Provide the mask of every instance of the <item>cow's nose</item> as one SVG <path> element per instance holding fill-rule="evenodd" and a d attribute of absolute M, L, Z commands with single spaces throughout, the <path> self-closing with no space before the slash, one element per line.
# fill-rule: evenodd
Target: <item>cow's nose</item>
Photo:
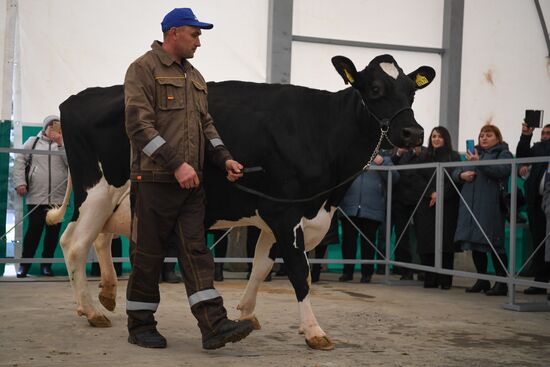
<path fill-rule="evenodd" d="M 424 132 L 422 128 L 416 127 L 408 127 L 402 129 L 401 133 L 401 137 L 402 141 L 406 147 L 413 147 L 422 145 L 424 136 Z"/>

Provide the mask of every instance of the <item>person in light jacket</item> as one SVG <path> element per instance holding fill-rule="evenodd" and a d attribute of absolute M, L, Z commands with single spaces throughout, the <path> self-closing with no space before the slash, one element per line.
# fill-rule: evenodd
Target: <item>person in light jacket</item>
<path fill-rule="evenodd" d="M 28 211 L 28 227 L 23 242 L 22 258 L 30 258 L 34 256 L 44 229 L 47 210 L 54 206 L 62 204 L 65 193 L 67 183 L 68 165 L 66 155 L 18 154 L 15 160 L 14 171 L 14 185 L 18 195 L 25 198 Z M 30 137 L 24 144 L 23 149 L 54 151 L 64 151 L 59 116 L 52 115 L 46 117 L 43 122 L 43 128 L 37 136 Z M 58 242 L 61 224 L 51 226 L 47 225 L 43 249 L 42 258 L 52 258 Z M 21 263 L 17 272 L 17 278 L 26 277 L 31 265 L 30 263 Z M 41 264 L 41 274 L 45 276 L 53 276 L 50 264 Z M 28 164 L 28 178 L 25 173 Z"/>
<path fill-rule="evenodd" d="M 511 166 L 507 164 L 471 167 L 461 167 L 454 170 L 452 175 L 454 180 L 463 183 L 461 193 L 480 225 L 479 227 L 461 200 L 457 227 L 454 239 L 465 250 L 471 250 L 473 259 L 477 272 L 483 274 L 487 272 L 488 253 L 491 255 L 495 269 L 496 275 L 505 276 L 508 261 L 505 249 L 505 214 L 500 206 L 500 185 L 504 184 L 507 188 L 508 179 L 511 173 Z M 504 159 L 512 159 L 513 155 L 508 148 L 508 144 L 503 141 L 500 130 L 495 125 L 484 125 L 480 131 L 478 144 L 472 154 L 466 151 L 466 159 L 470 161 Z M 507 283 L 498 282 L 490 289 L 490 282 L 486 280 L 479 280 L 465 292 L 474 293 L 485 291 L 487 295 L 507 295 Z M 487 240 L 493 245 L 492 249 Z"/>
<path fill-rule="evenodd" d="M 341 217 L 342 233 L 342 254 L 344 259 L 355 259 L 358 235 L 357 227 L 369 241 L 374 244 L 376 232 L 380 223 L 385 221 L 386 211 L 386 189 L 388 172 L 382 171 L 368 170 L 354 180 L 340 204 L 340 208 L 350 219 Z M 360 239 L 361 247 L 361 259 L 374 259 L 374 248 L 362 235 Z M 360 281 L 365 284 L 370 282 L 374 268 L 372 264 L 362 264 L 361 269 L 362 275 Z M 355 264 L 345 264 L 342 275 L 338 280 L 343 282 L 352 280 Z M 391 157 L 384 157 L 379 154 L 373 160 L 372 165 L 393 165 Z M 396 171 L 392 171 L 392 183 L 397 182 L 400 174 Z"/>

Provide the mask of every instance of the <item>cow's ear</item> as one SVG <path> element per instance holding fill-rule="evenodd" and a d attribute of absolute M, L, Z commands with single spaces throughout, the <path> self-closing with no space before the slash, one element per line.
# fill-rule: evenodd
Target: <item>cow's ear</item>
<path fill-rule="evenodd" d="M 416 84 L 416 89 L 420 89 L 424 88 L 430 84 L 434 79 L 436 74 L 434 69 L 428 66 L 422 66 L 407 76 Z"/>
<path fill-rule="evenodd" d="M 358 77 L 356 69 L 352 61 L 344 56 L 336 56 L 332 58 L 332 62 L 337 71 L 341 76 L 344 80 L 345 84 L 350 84 L 353 86 L 357 81 Z"/>

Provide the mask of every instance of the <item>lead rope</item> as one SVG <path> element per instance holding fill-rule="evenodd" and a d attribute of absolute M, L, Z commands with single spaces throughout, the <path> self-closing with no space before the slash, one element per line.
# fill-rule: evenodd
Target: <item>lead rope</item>
<path fill-rule="evenodd" d="M 370 168 L 371 164 L 374 159 L 379 153 L 382 142 L 385 137 L 392 146 L 393 144 L 389 139 L 387 135 L 388 129 L 380 129 L 381 132 L 380 137 L 374 150 L 369 160 L 365 166 L 360 170 L 345 180 L 336 185 L 331 188 L 326 190 L 307 198 L 293 199 L 279 198 L 271 196 L 257 190 L 249 188 L 238 183 L 234 183 L 235 187 L 242 191 L 271 201 L 283 203 L 300 203 L 307 202 L 311 201 L 332 191 L 340 187 L 353 180 L 357 177 L 362 173 Z"/>

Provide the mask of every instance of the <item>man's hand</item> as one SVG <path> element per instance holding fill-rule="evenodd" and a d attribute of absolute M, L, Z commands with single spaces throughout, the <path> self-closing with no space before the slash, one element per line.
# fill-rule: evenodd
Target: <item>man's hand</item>
<path fill-rule="evenodd" d="M 528 174 L 530 169 L 529 165 L 523 165 L 519 167 L 518 172 L 519 176 L 522 176 L 520 177 L 525 178 Z"/>
<path fill-rule="evenodd" d="M 429 207 L 433 207 L 436 203 L 436 192 L 432 192 L 431 196 L 430 197 Z"/>
<path fill-rule="evenodd" d="M 179 184 L 181 188 L 190 189 L 198 187 L 200 183 L 198 176 L 196 172 L 192 166 L 187 163 L 183 163 L 178 167 L 174 173 L 174 175 Z"/>
<path fill-rule="evenodd" d="M 476 177 L 476 172 L 472 171 L 465 171 L 460 174 L 460 177 L 463 181 L 468 182 L 473 182 Z"/>
<path fill-rule="evenodd" d="M 529 127 L 524 121 L 522 124 L 522 135 L 531 136 L 533 134 L 534 128 Z"/>
<path fill-rule="evenodd" d="M 239 162 L 230 159 L 225 162 L 225 166 L 227 171 L 227 179 L 232 182 L 234 182 L 244 175 L 242 171 L 243 167 Z"/>
<path fill-rule="evenodd" d="M 16 187 L 16 191 L 19 196 L 23 196 L 27 194 L 27 186 L 25 185 L 20 185 Z"/>
<path fill-rule="evenodd" d="M 377 165 L 381 165 L 384 161 L 383 157 L 379 154 L 374 158 L 373 162 Z"/>

